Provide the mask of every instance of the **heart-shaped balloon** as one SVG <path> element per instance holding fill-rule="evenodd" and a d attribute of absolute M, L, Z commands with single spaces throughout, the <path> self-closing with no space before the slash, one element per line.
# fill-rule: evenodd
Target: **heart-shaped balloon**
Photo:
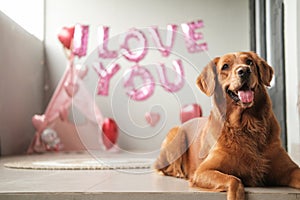
<path fill-rule="evenodd" d="M 76 65 L 76 73 L 79 78 L 82 79 L 86 76 L 88 72 L 88 68 L 84 66 L 84 67 L 79 66 L 81 65 Z"/>
<path fill-rule="evenodd" d="M 202 116 L 202 110 L 200 106 L 201 105 L 195 104 L 188 104 L 190 105 L 186 105 L 181 108 L 180 115 L 181 122 L 183 123 L 193 118 L 200 117 Z"/>
<path fill-rule="evenodd" d="M 65 90 L 69 97 L 72 97 L 70 98 L 74 97 L 77 92 L 79 88 L 78 84 L 73 84 L 69 82 L 66 82 L 64 86 Z"/>
<path fill-rule="evenodd" d="M 148 124 L 153 127 L 154 126 L 159 122 L 160 118 L 160 114 L 155 112 L 146 112 L 145 114 L 145 118 Z"/>
<path fill-rule="evenodd" d="M 37 129 L 35 130 L 41 130 L 46 123 L 45 119 L 45 115 L 34 115 L 32 118 L 32 122 L 33 126 Z"/>
<path fill-rule="evenodd" d="M 69 114 L 67 106 L 64 105 L 63 104 L 59 110 L 59 116 L 62 121 L 67 121 L 68 120 L 68 116 Z"/>
<path fill-rule="evenodd" d="M 113 119 L 109 118 L 105 118 L 102 125 L 102 132 L 103 130 L 102 139 L 104 144 L 107 150 L 112 148 L 117 141 L 118 135 L 118 127 L 116 123 Z"/>
<path fill-rule="evenodd" d="M 61 31 L 59 32 L 58 37 L 58 38 L 65 48 L 70 49 L 72 40 L 74 35 L 74 31 L 75 27 L 73 26 L 71 27 L 63 27 Z"/>

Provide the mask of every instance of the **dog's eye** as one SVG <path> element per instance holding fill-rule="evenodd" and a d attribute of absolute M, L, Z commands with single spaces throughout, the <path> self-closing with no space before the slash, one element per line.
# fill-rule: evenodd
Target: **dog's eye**
<path fill-rule="evenodd" d="M 247 59 L 246 62 L 247 65 L 252 65 L 253 63 L 254 62 L 250 59 Z"/>
<path fill-rule="evenodd" d="M 225 70 L 229 68 L 229 65 L 228 64 L 224 64 L 221 69 L 221 70 Z"/>

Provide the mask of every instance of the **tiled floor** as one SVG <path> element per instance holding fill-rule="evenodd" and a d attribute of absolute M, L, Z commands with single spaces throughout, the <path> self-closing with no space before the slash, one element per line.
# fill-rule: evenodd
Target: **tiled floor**
<path fill-rule="evenodd" d="M 3 164 L 11 161 L 31 159 L 33 157 L 24 156 L 19 157 L 11 157 L 1 158 L 0 163 L 0 200 L 15 200 L 13 199 L 32 200 L 38 199 L 47 200 L 80 200 L 85 199 L 89 200 L 98 199 L 108 199 L 112 200 L 117 199 L 143 200 L 150 199 L 173 199 L 171 200 L 182 199 L 186 200 L 193 199 L 212 199 L 217 200 L 226 199 L 226 194 L 203 191 L 189 187 L 187 181 L 180 179 L 158 175 L 150 169 L 144 170 L 30 170 L 12 169 L 4 167 Z M 289 200 L 300 199 L 300 190 L 288 188 L 246 188 L 246 195 L 249 200 L 256 200 L 260 199 L 269 200 Z M 34 156 L 35 159 L 39 159 L 68 158 L 81 158 L 92 157 L 95 155 L 85 154 L 53 154 L 49 155 L 42 155 Z M 124 157 L 124 154 L 102 155 L 109 157 Z"/>

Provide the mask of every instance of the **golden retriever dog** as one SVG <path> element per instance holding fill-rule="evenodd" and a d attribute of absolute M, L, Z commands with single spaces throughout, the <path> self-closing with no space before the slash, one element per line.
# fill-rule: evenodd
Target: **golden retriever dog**
<path fill-rule="evenodd" d="M 212 96 L 212 109 L 208 118 L 196 118 L 189 121 L 180 126 L 171 129 L 163 143 L 160 154 L 153 167 L 165 175 L 188 179 L 193 187 L 208 189 L 214 191 L 227 191 L 227 200 L 245 200 L 244 186 L 288 186 L 300 189 L 300 169 L 291 159 L 281 145 L 279 124 L 272 110 L 272 105 L 266 89 L 272 79 L 273 69 L 261 58 L 253 52 L 237 52 L 214 58 L 203 70 L 197 80 L 198 87 L 208 96 Z"/>

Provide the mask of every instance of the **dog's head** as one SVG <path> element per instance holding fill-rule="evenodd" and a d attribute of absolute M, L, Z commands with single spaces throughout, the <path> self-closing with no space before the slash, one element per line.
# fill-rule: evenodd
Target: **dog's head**
<path fill-rule="evenodd" d="M 197 80 L 197 84 L 204 93 L 209 96 L 215 94 L 216 90 L 222 93 L 222 96 L 227 103 L 234 104 L 243 108 L 248 108 L 253 106 L 255 102 L 255 98 L 257 94 L 259 88 L 264 88 L 265 86 L 269 86 L 272 79 L 273 73 L 273 69 L 261 58 L 256 54 L 252 52 L 240 52 L 236 53 L 227 54 L 221 57 L 216 57 L 205 67 L 200 75 Z"/>

